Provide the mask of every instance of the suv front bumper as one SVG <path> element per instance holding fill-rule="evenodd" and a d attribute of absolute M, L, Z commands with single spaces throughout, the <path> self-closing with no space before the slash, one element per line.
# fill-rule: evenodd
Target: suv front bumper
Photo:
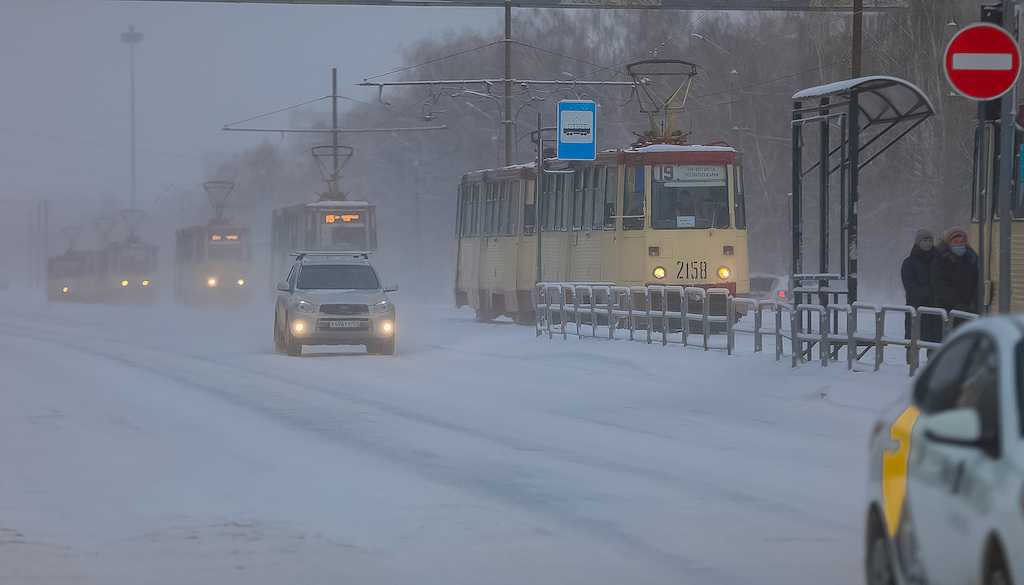
<path fill-rule="evenodd" d="M 397 329 L 396 315 L 392 314 L 365 316 L 344 316 L 317 314 L 292 315 L 290 323 L 292 337 L 295 341 L 305 345 L 357 345 L 386 340 L 394 337 Z"/>

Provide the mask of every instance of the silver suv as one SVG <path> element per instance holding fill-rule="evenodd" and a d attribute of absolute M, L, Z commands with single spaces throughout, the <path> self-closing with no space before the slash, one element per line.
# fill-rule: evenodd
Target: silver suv
<path fill-rule="evenodd" d="M 397 291 L 397 287 L 383 287 L 366 253 L 310 253 L 295 253 L 296 258 L 285 281 L 278 283 L 274 325 L 274 350 L 294 356 L 300 355 L 303 345 L 364 345 L 370 354 L 394 355 L 397 327 L 395 307 L 387 297 L 387 293 Z"/>

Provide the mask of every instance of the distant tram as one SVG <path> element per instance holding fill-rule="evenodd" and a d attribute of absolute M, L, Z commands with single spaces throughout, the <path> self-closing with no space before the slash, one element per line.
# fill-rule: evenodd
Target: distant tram
<path fill-rule="evenodd" d="M 288 255 L 296 251 L 324 251 L 369 252 L 377 250 L 377 231 L 375 206 L 365 201 L 328 200 L 299 204 L 274 210 L 272 221 L 271 284 L 281 281 L 294 260 Z"/>
<path fill-rule="evenodd" d="M 242 304 L 250 298 L 252 262 L 249 228 L 235 225 L 214 223 L 204 226 L 193 226 L 176 231 L 175 297 L 178 301 L 188 304 Z"/>
<path fill-rule="evenodd" d="M 727 289 L 735 295 L 749 292 L 747 231 L 742 173 L 736 150 L 727 146 L 654 144 L 635 148 L 601 152 L 595 162 L 575 163 L 547 160 L 541 214 L 542 280 L 550 282 L 604 282 L 625 285 L 663 284 Z M 462 177 L 458 197 L 455 305 L 473 307 L 480 321 L 507 315 L 519 322 L 531 322 L 534 316 L 531 296 L 536 280 L 535 163 L 471 172 Z"/>
<path fill-rule="evenodd" d="M 155 283 L 158 265 L 158 249 L 155 245 L 147 244 L 133 234 L 123 241 L 112 243 L 99 250 L 85 251 L 70 250 L 59 256 L 49 259 L 47 267 L 48 298 L 52 300 L 64 300 L 101 303 L 138 302 L 144 303 L 156 301 L 158 295 Z"/>

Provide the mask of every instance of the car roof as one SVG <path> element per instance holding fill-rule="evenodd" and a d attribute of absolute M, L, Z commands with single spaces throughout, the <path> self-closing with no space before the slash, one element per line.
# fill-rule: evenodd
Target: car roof
<path fill-rule="evenodd" d="M 297 261 L 303 265 L 370 265 L 369 260 L 362 256 L 347 254 L 340 254 L 336 255 L 327 255 L 305 256 Z"/>

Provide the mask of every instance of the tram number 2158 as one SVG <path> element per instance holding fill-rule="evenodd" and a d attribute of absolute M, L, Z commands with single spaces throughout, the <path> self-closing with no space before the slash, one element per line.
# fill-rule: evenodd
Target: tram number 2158
<path fill-rule="evenodd" d="M 708 261 L 676 261 L 679 268 L 677 275 L 677 279 L 682 280 L 702 280 L 708 278 Z"/>

